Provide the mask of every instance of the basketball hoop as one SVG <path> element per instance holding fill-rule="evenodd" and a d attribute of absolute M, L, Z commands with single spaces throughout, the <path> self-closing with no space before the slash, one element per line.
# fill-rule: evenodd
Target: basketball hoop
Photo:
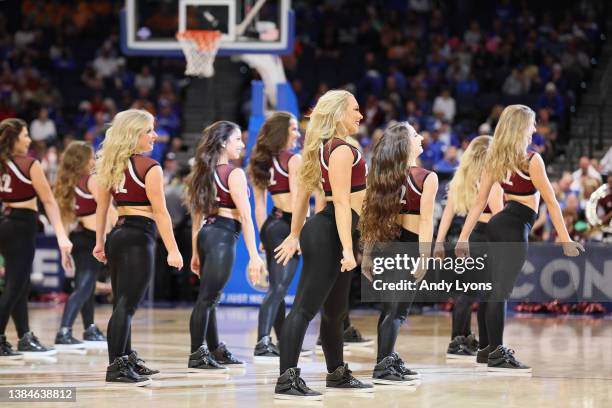
<path fill-rule="evenodd" d="M 179 42 L 187 62 L 185 74 L 189 76 L 204 77 L 211 77 L 215 74 L 213 65 L 219 46 L 221 35 L 221 31 L 197 30 L 187 30 L 176 33 L 176 37 Z"/>

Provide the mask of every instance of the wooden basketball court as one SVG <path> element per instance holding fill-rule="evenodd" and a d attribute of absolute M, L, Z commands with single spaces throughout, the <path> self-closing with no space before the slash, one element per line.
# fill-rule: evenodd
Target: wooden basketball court
<path fill-rule="evenodd" d="M 377 386 L 373 394 L 358 397 L 326 396 L 323 402 L 312 402 L 307 404 L 334 407 L 515 407 L 609 407 L 612 402 L 612 321 L 610 317 L 602 319 L 563 317 L 512 317 L 507 325 L 505 339 L 508 346 L 516 349 L 518 358 L 533 367 L 533 375 L 529 377 L 490 375 L 468 363 L 447 362 L 445 355 L 450 335 L 450 316 L 445 314 L 411 317 L 402 330 L 397 349 L 409 366 L 423 374 L 419 385 L 412 387 Z M 279 367 L 272 364 L 256 364 L 252 362 L 252 353 L 256 338 L 257 308 L 221 307 L 217 312 L 222 339 L 237 356 L 248 362 L 245 369 L 232 369 L 226 374 L 187 374 L 186 368 L 189 346 L 188 324 L 191 309 L 140 309 L 133 322 L 133 345 L 150 367 L 162 370 L 149 387 L 114 388 L 105 386 L 104 375 L 107 362 L 106 350 L 89 350 L 80 354 L 63 353 L 41 360 L 5 362 L 0 365 L 0 386 L 73 386 L 77 388 L 77 403 L 63 403 L 68 406 L 107 407 L 115 406 L 132 407 L 263 407 L 276 405 L 295 406 L 299 403 L 273 401 L 273 391 Z M 31 327 L 44 344 L 52 344 L 61 314 L 59 308 L 34 308 L 30 312 Z M 373 349 L 353 349 L 345 358 L 358 378 L 369 381 L 375 357 Z M 302 375 L 313 389 L 323 390 L 325 368 L 322 355 L 301 358 Z M 375 338 L 377 315 L 372 311 L 359 311 L 352 314 L 353 323 L 367 337 Z M 313 349 L 318 331 L 318 319 L 310 325 L 304 348 Z M 104 332 L 111 309 L 106 307 L 96 310 L 96 320 Z M 14 346 L 16 335 L 11 322 L 7 335 Z M 75 337 L 80 338 L 82 329 L 78 320 L 74 327 Z M 57 406 L 62 403 L 38 403 L 34 406 Z M 23 407 L 24 403 L 2 404 Z"/>

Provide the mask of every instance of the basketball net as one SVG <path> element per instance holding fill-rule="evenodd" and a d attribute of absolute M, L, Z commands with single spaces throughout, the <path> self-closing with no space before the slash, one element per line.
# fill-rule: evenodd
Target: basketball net
<path fill-rule="evenodd" d="M 189 76 L 204 77 L 212 77 L 214 74 L 214 61 L 219 48 L 219 44 L 221 37 L 221 31 L 197 30 L 188 30 L 176 33 L 176 37 L 183 51 L 187 62 L 186 67 L 185 74 Z"/>

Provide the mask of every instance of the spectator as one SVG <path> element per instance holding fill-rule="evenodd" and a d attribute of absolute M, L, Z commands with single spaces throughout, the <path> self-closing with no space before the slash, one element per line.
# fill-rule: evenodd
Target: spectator
<path fill-rule="evenodd" d="M 134 82 L 134 86 L 138 89 L 144 89 L 148 92 L 151 93 L 155 87 L 156 82 L 155 78 L 151 73 L 149 68 L 146 64 L 142 69 L 140 73 L 136 75 Z"/>
<path fill-rule="evenodd" d="M 115 75 L 120 67 L 124 62 L 123 60 L 116 57 L 112 54 L 112 48 L 111 44 L 107 42 L 103 47 L 101 52 L 99 56 L 95 59 L 92 66 L 95 71 L 100 77 L 104 79 L 109 78 Z"/>
<path fill-rule="evenodd" d="M 557 89 L 554 83 L 550 82 L 546 84 L 546 85 L 544 94 L 540 96 L 538 103 L 538 109 L 546 109 L 549 111 L 551 118 L 557 121 L 561 120 L 563 116 L 564 109 L 564 105 L 562 97 L 558 94 Z"/>
<path fill-rule="evenodd" d="M 457 148 L 454 146 L 449 146 L 446 151 L 443 159 L 438 161 L 434 166 L 434 171 L 448 178 L 455 172 L 459 165 L 459 161 L 457 157 Z"/>
<path fill-rule="evenodd" d="M 505 80 L 502 88 L 502 92 L 507 95 L 516 96 L 522 95 L 528 93 L 530 88 L 530 84 L 529 80 L 525 75 L 523 70 L 518 68 L 514 68 L 511 73 Z"/>
<path fill-rule="evenodd" d="M 571 189 L 577 191 L 582 192 L 582 186 L 583 178 L 587 177 L 595 179 L 600 185 L 602 181 L 601 174 L 593 167 L 589 158 L 583 155 L 579 160 L 579 168 L 572 173 L 572 182 Z"/>
<path fill-rule="evenodd" d="M 433 111 L 435 115 L 449 122 L 449 123 L 453 123 L 456 112 L 456 106 L 454 98 L 450 95 L 450 91 L 448 89 L 444 89 L 439 96 L 435 98 L 433 107 Z"/>
<path fill-rule="evenodd" d="M 53 120 L 49 118 L 49 113 L 47 108 L 40 108 L 37 119 L 32 122 L 30 126 L 30 136 L 34 142 L 42 142 L 43 144 L 56 138 L 57 132 L 55 124 Z"/>

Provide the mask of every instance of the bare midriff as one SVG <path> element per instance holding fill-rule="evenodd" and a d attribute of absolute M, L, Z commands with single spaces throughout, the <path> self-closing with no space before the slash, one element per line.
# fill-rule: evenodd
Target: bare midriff
<path fill-rule="evenodd" d="M 117 208 L 118 216 L 143 216 L 149 218 L 154 219 L 152 207 L 150 206 L 119 206 Z"/>
<path fill-rule="evenodd" d="M 540 195 L 538 191 L 534 194 L 528 195 L 519 195 L 505 194 L 505 202 L 511 201 L 515 201 L 532 209 L 536 214 L 538 211 L 540 199 Z"/>
<path fill-rule="evenodd" d="M 291 194 L 289 193 L 279 193 L 281 194 L 276 194 L 271 196 L 275 207 L 279 209 L 284 212 L 291 213 L 292 211 Z"/>
<path fill-rule="evenodd" d="M 362 204 L 365 198 L 367 189 L 352 193 L 350 193 L 350 199 L 349 197 L 350 207 L 359 215 L 361 215 L 362 209 Z M 333 196 L 326 196 L 326 202 L 333 202 Z"/>
<path fill-rule="evenodd" d="M 35 197 L 31 199 L 26 201 L 20 202 L 4 202 L 4 206 L 7 207 L 12 208 L 29 209 L 34 211 L 38 211 L 37 200 L 36 196 Z"/>

